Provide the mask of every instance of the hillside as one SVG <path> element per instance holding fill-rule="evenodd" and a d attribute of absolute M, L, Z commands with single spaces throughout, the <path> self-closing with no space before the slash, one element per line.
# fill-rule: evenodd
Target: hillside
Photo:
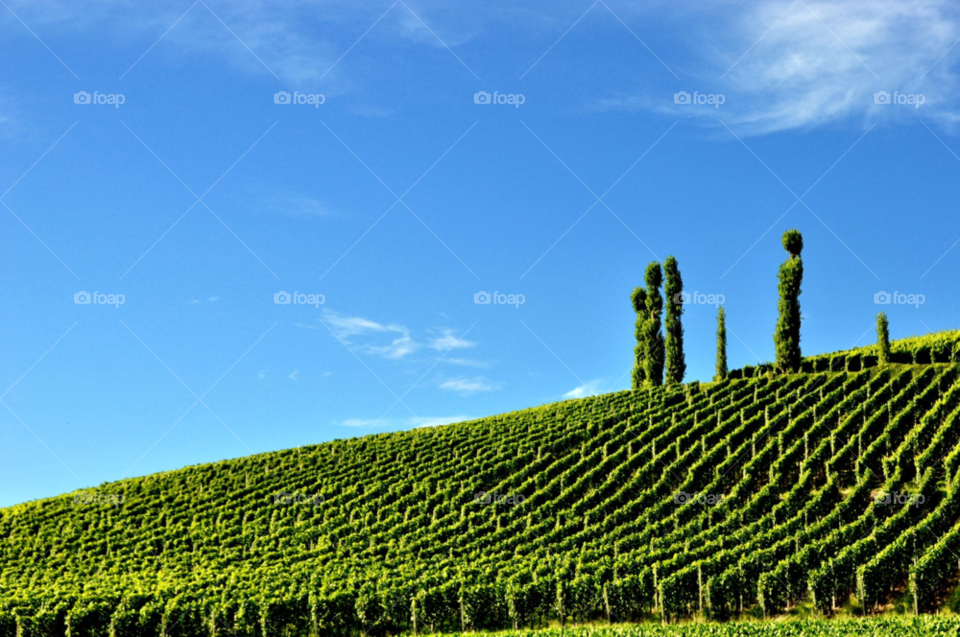
<path fill-rule="evenodd" d="M 870 612 L 907 599 L 909 610 L 930 611 L 942 604 L 956 585 L 960 547 L 960 364 L 919 364 L 732 379 L 709 385 L 692 384 L 572 400 L 466 423 L 345 440 L 167 472 L 3 509 L 0 520 L 0 637 L 82 636 L 165 637 L 227 634 L 247 637 L 361 631 L 367 634 L 533 626 L 555 621 L 674 619 L 700 614 L 715 618 L 782 615 L 803 601 L 826 611 L 854 602 Z"/>

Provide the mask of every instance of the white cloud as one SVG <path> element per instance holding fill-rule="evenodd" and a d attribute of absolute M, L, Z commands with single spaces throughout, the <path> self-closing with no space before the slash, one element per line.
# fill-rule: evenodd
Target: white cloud
<path fill-rule="evenodd" d="M 299 380 L 300 371 L 299 370 L 295 370 L 289 374 L 288 377 L 289 379 L 294 381 Z"/>
<path fill-rule="evenodd" d="M 368 353 L 390 359 L 399 359 L 415 352 L 421 346 L 410 337 L 410 330 L 403 326 L 394 324 L 386 325 L 365 318 L 353 316 L 345 316 L 329 310 L 324 310 L 324 319 L 338 337 L 346 341 L 354 336 L 380 334 L 401 334 L 386 345 L 364 345 L 363 350 Z"/>
<path fill-rule="evenodd" d="M 136 50 L 125 65 L 132 65 L 148 47 L 162 39 L 133 70 L 143 72 L 143 66 L 172 60 L 179 65 L 203 55 L 218 59 L 243 72 L 272 80 L 271 72 L 279 76 L 283 82 L 302 85 L 316 84 L 323 77 L 325 95 L 351 90 L 363 79 L 351 72 L 351 65 L 360 65 L 371 53 L 372 42 L 394 46 L 416 46 L 445 52 L 444 46 L 454 47 L 474 36 L 495 13 L 485 8 L 471 8 L 439 0 L 424 0 L 410 5 L 430 28 L 426 28 L 402 3 L 392 7 L 370 3 L 358 3 L 345 0 L 300 0 L 286 4 L 253 0 L 174 6 L 169 3 L 147 3 L 128 0 L 36 0 L 11 3 L 19 16 L 39 32 L 71 32 L 101 38 L 109 37 Z M 338 64 L 338 60 L 370 28 L 371 32 L 362 43 Z M 429 30 L 444 38 L 442 44 Z"/>
<path fill-rule="evenodd" d="M 564 399 L 571 399 L 580 398 L 597 395 L 603 393 L 601 380 L 593 380 L 595 381 L 590 381 L 564 394 Z"/>
<path fill-rule="evenodd" d="M 486 379 L 481 377 L 473 378 L 461 378 L 449 379 L 443 382 L 439 388 L 442 390 L 452 391 L 463 394 L 469 394 L 490 391 L 497 389 L 501 386 L 496 383 L 492 383 Z"/>
<path fill-rule="evenodd" d="M 454 349 L 471 348 L 477 346 L 476 342 L 470 341 L 463 337 L 456 335 L 453 330 L 448 329 L 444 329 L 441 336 L 433 338 L 429 344 L 430 348 L 440 351 L 448 351 Z"/>
<path fill-rule="evenodd" d="M 359 428 L 369 427 L 384 422 L 383 420 L 363 419 L 352 418 L 341 421 L 339 424 L 343 426 Z"/>
<path fill-rule="evenodd" d="M 332 330 L 339 338 L 346 339 L 356 335 L 389 332 L 394 332 L 409 335 L 409 329 L 399 325 L 385 325 L 365 318 L 354 316 L 346 316 L 330 310 L 324 310 L 324 320 Z"/>
<path fill-rule="evenodd" d="M 369 346 L 365 349 L 369 354 L 379 355 L 389 359 L 399 359 L 415 352 L 421 346 L 408 335 L 406 335 L 393 340 L 389 345 L 379 346 Z"/>
<path fill-rule="evenodd" d="M 810 128 L 848 120 L 865 127 L 879 120 L 915 120 L 918 114 L 949 126 L 958 122 L 960 86 L 957 81 L 957 50 L 943 56 L 960 38 L 960 10 L 954 0 L 880 0 L 836 1 L 757 0 L 739 3 L 721 3 L 698 20 L 703 29 L 690 35 L 697 61 L 681 73 L 682 80 L 670 90 L 600 100 L 600 108 L 657 110 L 677 117 L 702 120 L 726 134 L 721 119 L 739 135 L 761 134 L 784 130 Z M 720 108 L 673 104 L 672 92 L 724 93 L 726 100 Z M 923 93 L 927 101 L 918 109 L 906 106 L 874 104 L 875 92 Z M 684 13 L 668 26 L 677 29 L 690 24 L 690 13 Z"/>
<path fill-rule="evenodd" d="M 385 418 L 379 420 L 373 419 L 362 419 L 356 418 L 343 420 L 337 424 L 344 426 L 354 428 L 369 428 L 375 426 L 387 428 L 417 428 L 438 426 L 458 422 L 462 422 L 470 419 L 470 417 L 463 415 L 455 415 L 451 416 L 427 417 Z"/>
<path fill-rule="evenodd" d="M 488 362 L 464 358 L 455 358 L 445 357 L 442 362 L 450 364 L 467 367 L 485 368 L 489 368 L 491 364 Z"/>
<path fill-rule="evenodd" d="M 335 211 L 325 202 L 318 199 L 297 193 L 286 193 L 288 194 L 259 196 L 255 193 L 251 196 L 261 199 L 262 203 L 256 208 L 264 212 L 298 218 L 318 218 L 336 216 Z"/>
<path fill-rule="evenodd" d="M 450 350 L 475 347 L 478 343 L 464 339 L 458 339 L 453 330 L 446 328 L 435 330 L 440 334 L 427 339 L 424 343 L 412 337 L 410 328 L 397 324 L 386 324 L 358 316 L 347 316 L 331 310 L 324 310 L 323 320 L 335 335 L 349 345 L 355 337 L 366 337 L 367 342 L 360 343 L 359 348 L 365 353 L 395 360 L 404 358 L 424 348 L 445 352 Z M 377 344 L 368 341 L 382 336 L 393 336 L 389 343 Z M 304 324 L 297 324 L 300 328 L 315 329 L 315 327 Z"/>
<path fill-rule="evenodd" d="M 418 428 L 425 427 L 430 427 L 444 425 L 469 420 L 469 417 L 462 415 L 455 415 L 457 416 L 439 417 L 431 417 L 411 418 L 410 421 L 417 424 L 413 425 Z"/>

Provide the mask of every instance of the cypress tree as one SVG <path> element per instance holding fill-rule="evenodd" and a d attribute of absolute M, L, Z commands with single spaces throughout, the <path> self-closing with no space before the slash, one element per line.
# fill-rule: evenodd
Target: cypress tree
<path fill-rule="evenodd" d="M 888 324 L 887 316 L 882 312 L 877 314 L 876 323 L 879 364 L 886 364 L 890 362 L 890 348 Z"/>
<path fill-rule="evenodd" d="M 717 330 L 716 334 L 717 342 L 716 365 L 716 373 L 713 381 L 719 382 L 726 379 L 728 370 L 727 365 L 726 347 L 727 341 L 725 323 L 725 310 L 723 306 L 718 309 L 717 322 Z"/>
<path fill-rule="evenodd" d="M 663 385 L 664 358 L 665 352 L 663 337 L 661 333 L 661 317 L 663 309 L 663 300 L 660 290 L 662 282 L 662 271 L 659 262 L 651 262 L 646 268 L 645 279 L 647 294 L 646 303 L 647 315 L 645 323 L 644 338 L 646 353 L 644 362 L 645 370 L 645 384 L 652 387 Z"/>
<path fill-rule="evenodd" d="M 645 325 L 647 316 L 646 305 L 646 290 L 641 287 L 637 287 L 632 291 L 631 300 L 636 315 L 635 330 L 636 345 L 634 351 L 634 364 L 632 372 L 632 389 L 638 389 L 643 386 L 646 375 L 644 361 L 646 356 L 645 333 Z"/>
<path fill-rule="evenodd" d="M 778 308 L 779 314 L 774 338 L 776 351 L 776 367 L 782 373 L 799 371 L 801 361 L 800 334 L 801 320 L 799 298 L 803 273 L 803 264 L 800 256 L 803 246 L 802 236 L 797 229 L 785 231 L 782 240 L 783 246 L 790 256 L 780 267 L 778 288 L 779 294 Z"/>
<path fill-rule="evenodd" d="M 683 283 L 676 259 L 669 255 L 664 264 L 665 279 L 664 288 L 664 294 L 666 301 L 665 331 L 666 339 L 666 381 L 667 385 L 683 383 L 686 368 L 683 346 L 683 328 L 681 319 L 683 311 Z"/>

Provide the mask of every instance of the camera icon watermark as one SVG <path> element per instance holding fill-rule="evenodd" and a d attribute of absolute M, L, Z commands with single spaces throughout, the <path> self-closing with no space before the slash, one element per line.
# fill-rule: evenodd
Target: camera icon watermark
<path fill-rule="evenodd" d="M 274 294 L 274 303 L 278 305 L 287 305 L 291 304 L 298 305 L 312 305 L 318 308 L 320 304 L 325 304 L 325 296 L 322 294 L 308 294 L 300 293 L 296 291 L 292 294 L 285 291 L 281 291 Z"/>
<path fill-rule="evenodd" d="M 125 103 L 125 96 L 122 94 L 102 94 L 95 90 L 92 95 L 85 91 L 80 91 L 74 94 L 73 99 L 74 104 L 83 105 L 95 104 L 102 105 L 111 105 L 116 108 Z"/>
<path fill-rule="evenodd" d="M 491 504 L 519 505 L 523 503 L 525 497 L 519 494 L 512 494 L 506 495 L 498 493 L 493 493 L 481 491 L 474 494 L 473 501 L 486 505 Z"/>
<path fill-rule="evenodd" d="M 689 493 L 682 491 L 678 491 L 674 496 L 673 500 L 675 504 L 685 504 L 692 503 L 709 506 L 714 506 L 724 503 L 725 497 L 721 494 L 704 494 L 697 492 Z"/>
<path fill-rule="evenodd" d="M 325 502 L 325 497 L 321 494 L 308 495 L 300 494 L 292 494 L 282 491 L 273 495 L 273 500 L 274 504 L 286 505 L 289 504 L 311 504 L 316 507 Z"/>
<path fill-rule="evenodd" d="M 121 294 L 101 294 L 96 291 L 92 294 L 85 291 L 81 291 L 74 294 L 74 303 L 78 305 L 114 305 L 117 309 L 120 305 L 125 303 L 125 295 Z"/>
<path fill-rule="evenodd" d="M 892 95 L 885 91 L 880 91 L 874 94 L 874 104 L 883 105 L 893 104 L 904 105 L 912 105 L 917 108 L 926 102 L 924 94 L 906 94 L 895 91 Z"/>
<path fill-rule="evenodd" d="M 920 305 L 925 303 L 925 295 L 921 294 L 903 294 L 896 291 L 891 294 L 885 291 L 881 291 L 874 294 L 874 303 L 880 305 L 896 304 L 903 305 L 913 305 L 918 308 Z"/>
<path fill-rule="evenodd" d="M 680 305 L 710 305 L 717 307 L 725 303 L 725 296 L 722 294 L 704 294 L 694 291 L 693 293 L 683 292 L 675 294 L 672 299 L 675 304 Z"/>
<path fill-rule="evenodd" d="M 525 303 L 525 296 L 522 294 L 502 294 L 495 291 L 493 294 L 483 291 L 474 294 L 474 303 L 478 305 L 486 305 L 490 304 L 499 305 L 512 305 L 516 308 Z"/>
<path fill-rule="evenodd" d="M 921 494 L 912 495 L 910 494 L 904 494 L 897 492 L 892 493 L 882 493 L 874 498 L 875 504 L 883 506 L 892 505 L 921 506 L 925 501 L 925 497 Z"/>
<path fill-rule="evenodd" d="M 492 95 L 485 91 L 481 91 L 474 94 L 474 103 L 479 105 L 498 104 L 502 105 L 504 104 L 513 105 L 517 108 L 526 101 L 524 94 L 503 94 L 496 91 Z"/>
<path fill-rule="evenodd" d="M 722 94 L 705 94 L 695 91 L 692 95 L 685 91 L 680 91 L 674 94 L 674 104 L 686 105 L 690 104 L 705 105 L 711 105 L 718 109 L 720 105 L 725 103 L 725 96 Z"/>
<path fill-rule="evenodd" d="M 124 502 L 125 498 L 123 494 L 118 495 L 116 494 L 102 493 L 98 490 L 92 491 L 82 491 L 74 495 L 73 499 L 73 503 L 82 505 L 95 504 L 108 504 L 118 506 Z"/>
<path fill-rule="evenodd" d="M 316 108 L 325 103 L 325 96 L 321 94 L 301 93 L 295 90 L 292 95 L 285 91 L 280 91 L 274 94 L 274 103 L 281 105 L 295 104 L 306 105 L 312 105 Z"/>

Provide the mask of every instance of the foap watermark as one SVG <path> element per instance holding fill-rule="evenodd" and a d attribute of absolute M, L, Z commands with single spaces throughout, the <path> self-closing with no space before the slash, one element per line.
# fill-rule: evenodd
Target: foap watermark
<path fill-rule="evenodd" d="M 304 294 L 296 291 L 291 294 L 285 291 L 281 291 L 274 294 L 274 303 L 280 305 L 294 304 L 295 305 L 312 305 L 318 308 L 320 304 L 325 304 L 325 298 L 323 294 Z"/>
<path fill-rule="evenodd" d="M 692 104 L 703 105 L 711 105 L 718 109 L 720 105 L 725 103 L 725 96 L 722 94 L 705 94 L 695 91 L 692 95 L 685 91 L 681 91 L 674 94 L 674 103 L 682 105 Z"/>
<path fill-rule="evenodd" d="M 91 104 L 104 105 L 111 105 L 116 108 L 125 103 L 125 96 L 122 94 L 105 94 L 95 91 L 92 95 L 85 91 L 81 91 L 74 94 L 73 99 L 74 103 L 80 105 L 87 105 Z"/>
<path fill-rule="evenodd" d="M 921 506 L 925 501 L 925 497 L 921 494 L 911 495 L 913 494 L 904 494 L 897 492 L 892 493 L 881 493 L 874 498 L 877 505 L 892 505 Z"/>
<path fill-rule="evenodd" d="M 925 296 L 922 294 L 903 294 L 896 291 L 893 294 L 883 291 L 874 294 L 874 303 L 881 305 L 893 304 L 896 305 L 913 305 L 918 308 L 920 305 L 925 303 Z"/>
<path fill-rule="evenodd" d="M 292 95 L 285 91 L 281 91 L 274 94 L 274 103 L 281 105 L 297 104 L 300 105 L 312 105 L 316 108 L 325 103 L 325 97 L 323 94 L 301 93 L 295 90 Z"/>
<path fill-rule="evenodd" d="M 117 308 L 121 305 L 125 303 L 125 296 L 122 294 L 103 294 L 96 291 L 91 294 L 85 291 L 81 291 L 74 294 L 74 303 L 80 305 L 94 304 L 95 305 L 112 305 Z"/>
<path fill-rule="evenodd" d="M 72 503 L 81 505 L 98 504 L 108 504 L 118 506 L 124 502 L 125 498 L 123 494 L 118 495 L 116 494 L 102 493 L 98 490 L 92 491 L 82 491 L 74 495 Z"/>
<path fill-rule="evenodd" d="M 292 494 L 282 491 L 273 495 L 273 500 L 274 504 L 284 505 L 293 504 L 311 504 L 315 507 L 326 501 L 322 494 L 304 495 L 306 494 Z"/>
<path fill-rule="evenodd" d="M 911 105 L 916 108 L 925 103 L 925 96 L 922 94 L 906 94 L 894 91 L 893 95 L 885 91 L 880 91 L 874 94 L 874 103 L 880 105 L 894 104 L 903 105 Z"/>
<path fill-rule="evenodd" d="M 673 296 L 673 303 L 680 305 L 711 305 L 718 307 L 726 302 L 724 294 L 705 294 L 694 291 L 693 293 L 685 292 L 678 293 Z"/>
<path fill-rule="evenodd" d="M 479 105 L 496 104 L 505 105 L 503 104 L 513 105 L 517 108 L 526 101 L 524 94 L 503 94 L 496 91 L 492 95 L 485 91 L 481 91 L 474 94 L 474 103 Z"/>
<path fill-rule="evenodd" d="M 509 305 L 513 305 L 518 309 L 520 305 L 525 303 L 525 296 L 522 294 L 501 294 L 495 291 L 492 295 L 486 291 L 482 291 L 474 294 L 474 303 L 480 305 L 492 304 Z"/>
<path fill-rule="evenodd" d="M 725 498 L 722 494 L 706 494 L 697 492 L 689 493 L 682 491 L 678 491 L 674 496 L 674 504 L 684 504 L 693 503 L 710 506 L 715 506 L 723 503 Z"/>
<path fill-rule="evenodd" d="M 523 503 L 525 497 L 519 494 L 512 494 L 506 495 L 504 494 L 481 491 L 474 494 L 473 500 L 485 505 L 492 504 L 518 505 Z"/>

